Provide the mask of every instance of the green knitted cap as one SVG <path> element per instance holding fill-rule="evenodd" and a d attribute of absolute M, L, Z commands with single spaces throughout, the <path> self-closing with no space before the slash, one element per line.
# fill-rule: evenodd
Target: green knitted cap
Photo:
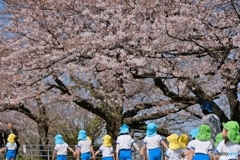
<path fill-rule="evenodd" d="M 229 140 L 234 143 L 240 143 L 240 137 L 239 130 L 239 126 L 238 122 L 234 121 L 228 121 L 227 123 L 223 123 L 223 127 L 228 131 L 228 134 L 227 135 Z"/>
<path fill-rule="evenodd" d="M 222 133 L 221 133 L 217 134 L 217 135 L 215 139 L 215 143 L 214 146 L 217 147 L 219 143 L 223 140 L 224 140 L 223 135 L 222 137 Z"/>
<path fill-rule="evenodd" d="M 239 132 L 228 131 L 228 135 L 227 135 L 229 140 L 234 143 L 239 144 L 240 142 L 240 136 Z"/>
<path fill-rule="evenodd" d="M 206 141 L 211 139 L 211 130 L 209 126 L 204 124 L 202 124 L 201 126 L 200 124 L 199 131 L 199 132 L 197 136 L 196 135 L 196 139 L 203 141 Z"/>
<path fill-rule="evenodd" d="M 226 130 L 235 132 L 239 132 L 239 126 L 238 122 L 234 121 L 229 121 L 226 123 L 222 123 L 223 126 Z"/>

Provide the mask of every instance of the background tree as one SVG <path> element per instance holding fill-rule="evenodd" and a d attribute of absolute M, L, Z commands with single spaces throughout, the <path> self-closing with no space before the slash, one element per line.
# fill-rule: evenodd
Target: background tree
<path fill-rule="evenodd" d="M 7 110 L 14 110 L 24 114 L 25 115 L 37 123 L 37 129 L 40 137 L 39 140 L 38 145 L 39 143 L 39 148 L 41 152 L 42 155 L 47 155 L 46 149 L 44 149 L 44 147 L 46 144 L 47 146 L 49 141 L 48 136 L 49 127 L 48 122 L 49 122 L 49 118 L 46 112 L 46 107 L 43 105 L 42 104 L 41 99 L 37 98 L 35 102 L 38 107 L 38 113 L 35 112 L 35 113 L 30 110 L 22 104 L 20 103 L 19 105 L 21 106 L 14 105 L 8 104 L 10 105 L 4 105 L 4 107 L 2 107 L 0 111 L 3 112 Z M 17 117 L 13 116 L 12 119 L 16 120 Z"/>
<path fill-rule="evenodd" d="M 46 156 L 47 154 L 48 147 L 43 147 L 49 144 L 54 144 L 54 136 L 57 134 L 62 134 L 66 142 L 71 145 L 76 145 L 78 141 L 77 139 L 79 130 L 82 129 L 86 129 L 88 134 L 91 138 L 94 144 L 104 129 L 104 124 L 102 120 L 98 117 L 88 114 L 81 114 L 86 111 L 84 111 L 80 108 L 63 101 L 61 102 L 56 102 L 50 101 L 48 104 L 47 98 L 40 102 L 39 98 L 37 102 L 36 100 L 29 101 L 23 106 L 20 107 L 6 106 L 1 110 L 2 114 L 0 115 L 0 119 L 3 124 L 0 128 L 2 129 L 6 129 L 9 122 L 12 122 L 19 132 L 20 143 L 22 147 L 25 144 L 39 144 L 39 149 L 42 151 L 41 154 Z M 15 111 L 9 111 L 13 109 Z M 86 123 L 84 124 L 84 120 Z M 39 141 L 36 140 L 39 139 Z"/>
<path fill-rule="evenodd" d="M 64 138 L 65 142 L 72 145 L 77 145 L 78 141 L 77 137 L 78 137 L 79 130 L 83 129 L 86 130 L 87 134 L 91 139 L 93 143 L 94 144 L 104 130 L 104 123 L 102 119 L 92 114 L 90 114 L 75 105 L 71 105 L 68 101 L 57 102 L 59 103 L 48 104 L 49 108 L 48 109 L 50 117 L 49 132 L 49 137 L 53 137 L 57 134 L 61 134 Z M 54 139 L 51 139 L 51 143 L 54 143 Z"/>
<path fill-rule="evenodd" d="M 124 122 L 129 124 L 131 128 L 141 130 L 145 129 L 145 121 L 159 119 L 167 120 L 176 114 L 180 120 L 185 115 L 192 115 L 190 119 L 200 118 L 197 107 L 207 100 L 215 103 L 214 112 L 219 115 L 223 122 L 231 119 L 239 121 L 239 102 L 238 98 L 240 74 L 239 69 L 239 8 L 240 2 L 232 0 L 204 1 L 145 1 L 141 0 L 137 1 L 109 1 L 94 0 L 88 1 L 54 1 L 48 0 L 36 1 L 32 0 L 14 1 L 3 1 L 5 6 L 2 10 L 2 20 L 6 22 L 1 24 L 2 50 L 8 50 L 7 55 L 1 57 L 1 73 L 5 73 L 7 79 L 3 88 L 7 88 L 5 93 L 1 95 L 1 105 L 5 106 L 12 103 L 16 106 L 30 98 L 51 93 L 50 100 L 66 100 L 101 117 L 105 121 L 107 132 L 115 138 L 118 134 L 119 126 Z M 173 125 L 166 128 L 160 122 L 158 132 L 167 136 Z"/>

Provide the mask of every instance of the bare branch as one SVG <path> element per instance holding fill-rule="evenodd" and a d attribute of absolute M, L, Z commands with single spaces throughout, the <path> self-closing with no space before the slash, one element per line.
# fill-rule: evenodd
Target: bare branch
<path fill-rule="evenodd" d="M 167 86 L 166 86 L 162 80 L 162 78 L 160 77 L 158 77 L 154 79 L 155 85 L 161 89 L 165 95 L 172 99 L 175 102 L 179 102 L 190 105 L 194 104 L 199 100 L 195 97 L 185 96 L 181 96 L 169 90 Z"/>
<path fill-rule="evenodd" d="M 75 103 L 82 108 L 88 110 L 88 111 L 93 113 L 99 116 L 105 120 L 107 119 L 107 114 L 106 116 L 107 112 L 106 114 L 107 111 L 105 107 L 101 108 L 96 107 L 92 104 L 88 102 L 87 101 L 82 99 L 78 97 L 74 97 L 73 102 Z"/>
<path fill-rule="evenodd" d="M 172 109 L 164 110 L 162 110 L 156 113 L 149 114 L 145 114 L 141 116 L 141 115 L 136 117 L 126 118 L 125 117 L 124 122 L 126 122 L 128 124 L 132 124 L 140 122 L 149 120 L 158 119 L 166 116 L 173 113 L 176 113 L 182 110 L 183 109 L 185 109 L 190 106 L 186 105 L 178 105 L 180 106 L 176 106 Z"/>
<path fill-rule="evenodd" d="M 3 112 L 8 110 L 12 110 L 22 113 L 27 116 L 31 119 L 35 121 L 38 121 L 38 117 L 32 113 L 29 109 L 24 106 L 24 104 L 20 103 L 18 104 L 2 104 L 3 107 L 0 108 L 0 112 Z"/>
<path fill-rule="evenodd" d="M 202 104 L 206 101 L 208 101 L 212 102 L 213 97 L 208 96 L 198 83 L 194 80 L 190 78 L 189 79 L 187 85 L 188 88 L 195 94 L 198 99 L 197 103 Z M 225 122 L 229 120 L 223 111 L 213 102 L 213 103 L 215 107 L 213 109 L 214 113 L 216 113 L 220 118 L 222 122 Z"/>

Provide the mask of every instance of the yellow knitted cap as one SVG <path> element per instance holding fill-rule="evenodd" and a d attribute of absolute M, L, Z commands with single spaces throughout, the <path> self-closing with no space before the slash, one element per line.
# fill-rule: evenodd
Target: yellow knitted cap
<path fill-rule="evenodd" d="M 106 134 L 103 138 L 103 145 L 106 147 L 111 147 L 112 145 L 112 140 L 111 136 L 107 135 Z"/>
<path fill-rule="evenodd" d="M 10 134 L 7 139 L 7 141 L 12 143 L 15 142 L 15 138 L 18 137 L 14 134 Z"/>
<path fill-rule="evenodd" d="M 189 141 L 189 136 L 186 134 L 181 134 L 179 138 L 179 141 L 181 148 L 186 148 Z"/>
<path fill-rule="evenodd" d="M 181 148 L 180 145 L 179 140 L 179 136 L 176 134 L 171 134 L 171 135 L 167 137 L 167 139 L 169 142 L 169 148 L 172 149 L 177 149 Z"/>
<path fill-rule="evenodd" d="M 87 140 L 89 140 L 92 144 L 92 141 L 90 137 L 88 136 L 87 135 Z"/>

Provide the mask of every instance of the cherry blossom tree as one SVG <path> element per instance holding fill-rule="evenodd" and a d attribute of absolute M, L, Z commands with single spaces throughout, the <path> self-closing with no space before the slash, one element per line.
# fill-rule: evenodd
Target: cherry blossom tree
<path fill-rule="evenodd" d="M 46 149 L 44 149 L 44 145 L 47 145 L 49 141 L 48 137 L 49 125 L 48 123 L 50 122 L 49 118 L 46 112 L 46 106 L 42 104 L 40 99 L 38 97 L 35 101 L 37 106 L 37 111 L 33 112 L 33 110 L 27 107 L 26 108 L 24 104 L 20 103 L 18 105 L 12 104 L 4 105 L 0 110 L 2 112 L 9 110 L 14 110 L 18 112 L 22 113 L 27 116 L 27 117 L 37 123 L 37 130 L 39 134 L 40 135 L 38 144 L 40 144 L 39 147 L 40 150 L 42 155 L 47 155 Z M 11 116 L 9 115 L 12 120 L 15 121 L 22 116 Z M 26 138 L 26 136 L 22 137 L 19 138 Z M 34 102 L 31 103 L 34 104 Z M 33 126 L 32 124 L 31 126 Z"/>
<path fill-rule="evenodd" d="M 64 138 L 65 142 L 72 145 L 76 145 L 78 141 L 78 136 L 79 130 L 83 129 L 86 130 L 87 134 L 91 139 L 93 145 L 102 133 L 104 129 L 104 124 L 103 119 L 93 114 L 90 114 L 79 107 L 76 107 L 76 105 L 68 106 L 72 104 L 66 101 L 61 101 L 57 103 L 52 103 L 48 104 L 48 111 L 49 118 L 51 123 L 49 123 L 49 133 L 48 137 L 53 137 L 57 134 L 61 134 Z M 52 138 L 51 138 L 49 143 L 52 144 L 54 143 L 54 139 Z"/>
<path fill-rule="evenodd" d="M 30 119 L 25 115 L 20 112 L 14 111 L 6 111 L 0 113 L 0 121 L 1 119 L 0 127 L 2 131 L 3 131 L 8 128 L 7 126 L 10 121 L 12 123 L 14 128 L 17 129 L 19 138 L 19 142 L 21 145 L 21 149 L 22 147 L 22 145 L 27 143 L 30 144 L 36 143 L 36 138 L 38 140 L 39 135 L 37 129 L 37 127 L 36 122 Z M 38 142 L 37 140 L 37 144 Z"/>
<path fill-rule="evenodd" d="M 54 136 L 57 134 L 62 134 L 66 142 L 71 145 L 76 145 L 78 140 L 77 140 L 79 129 L 86 129 L 88 136 L 90 136 L 93 142 L 93 145 L 102 132 L 104 123 L 100 117 L 88 114 L 89 115 L 84 116 L 84 111 L 78 107 L 74 106 L 69 107 L 66 110 L 66 106 L 70 106 L 69 102 L 57 102 L 37 99 L 33 99 L 26 101 L 25 105 L 19 106 L 14 105 L 10 106 L 6 105 L 0 109 L 1 112 L 0 117 L 1 124 L 0 129 L 6 129 L 9 122 L 12 122 L 19 133 L 19 138 L 21 146 L 25 144 L 39 144 L 38 146 L 41 155 L 47 156 L 48 144 L 54 144 Z M 83 124 L 83 120 L 87 121 Z M 13 111 L 9 110 L 15 110 Z"/>
<path fill-rule="evenodd" d="M 145 129 L 145 121 L 163 118 L 178 114 L 201 118 L 197 108 L 193 110 L 191 106 L 201 105 L 204 101 L 210 101 L 215 103 L 214 111 L 224 122 L 230 119 L 239 121 L 239 110 L 240 106 L 238 97 L 240 76 L 239 49 L 240 44 L 239 38 L 240 2 L 236 0 L 225 0 L 201 1 L 187 0 L 163 1 L 155 0 L 151 1 L 135 0 L 116 1 L 108 0 L 61 0 L 57 1 L 49 0 L 24 0 L 20 1 L 5 0 L 2 12 L 1 34 L 2 38 L 1 45 L 1 73 L 3 81 L 1 97 L 1 106 L 5 107 L 11 105 L 8 109 L 25 104 L 26 100 L 43 96 L 50 93 L 49 99 L 54 101 L 65 100 L 75 104 L 102 118 L 106 123 L 107 132 L 115 138 L 117 136 L 119 127 L 123 122 L 128 124 L 131 128 L 141 130 Z M 165 136 L 170 133 L 169 128 L 163 127 L 163 121 L 157 131 Z"/>

